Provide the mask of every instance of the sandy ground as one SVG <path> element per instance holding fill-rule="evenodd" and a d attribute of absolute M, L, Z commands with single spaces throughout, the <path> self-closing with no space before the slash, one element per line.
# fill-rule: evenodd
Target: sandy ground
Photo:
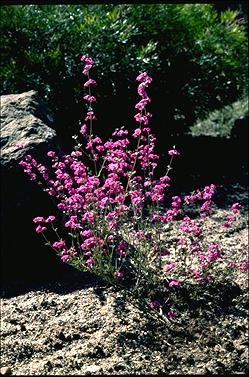
<path fill-rule="evenodd" d="M 124 297 L 121 292 L 107 286 L 102 282 L 87 274 L 76 272 L 72 281 L 53 282 L 23 294 L 1 300 L 1 374 L 26 375 L 111 375 L 139 374 L 143 375 L 152 374 L 156 375 L 183 374 L 245 374 L 248 369 L 248 282 L 246 274 L 239 272 L 232 284 L 222 285 L 199 291 L 183 293 L 179 302 L 179 315 L 174 319 L 161 322 L 153 314 L 137 306 L 135 302 Z M 227 229 L 218 229 L 214 220 L 210 220 L 210 238 L 222 240 L 222 245 L 232 251 L 248 243 L 248 234 L 246 213 L 243 214 L 234 231 Z M 225 215 L 227 209 L 219 209 L 215 216 Z"/>

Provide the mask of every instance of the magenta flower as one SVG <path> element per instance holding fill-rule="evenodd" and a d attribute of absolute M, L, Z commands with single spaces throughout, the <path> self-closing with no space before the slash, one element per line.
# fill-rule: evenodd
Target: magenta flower
<path fill-rule="evenodd" d="M 85 55 L 84 54 L 81 58 L 81 61 L 84 62 L 85 62 L 92 65 L 94 64 L 94 60 L 92 58 Z"/>
<path fill-rule="evenodd" d="M 180 153 L 175 149 L 171 149 L 173 150 L 169 150 L 168 153 L 170 156 L 176 155 L 180 155 Z"/>
<path fill-rule="evenodd" d="M 216 251 L 218 249 L 218 245 L 216 244 L 209 244 L 208 246 L 208 250 L 211 251 Z"/>
<path fill-rule="evenodd" d="M 160 302 L 157 300 L 153 300 L 152 302 L 151 300 L 148 304 L 150 308 L 155 310 L 160 306 Z"/>
<path fill-rule="evenodd" d="M 87 131 L 87 125 L 85 124 L 83 124 L 80 129 L 80 133 L 83 135 L 85 135 Z"/>
<path fill-rule="evenodd" d="M 61 260 L 64 262 L 66 262 L 71 259 L 70 255 L 68 254 L 63 255 L 61 256 Z"/>
<path fill-rule="evenodd" d="M 171 309 L 171 310 L 168 311 L 167 315 L 168 317 L 173 319 L 174 318 L 177 316 L 177 312 L 176 311 Z"/>
<path fill-rule="evenodd" d="M 132 136 L 136 138 L 137 137 L 141 134 L 141 129 L 137 128 L 137 130 L 136 128 Z"/>
<path fill-rule="evenodd" d="M 245 260 L 240 263 L 240 267 L 239 267 L 242 272 L 247 272 L 249 269 L 249 264 L 248 260 Z"/>
<path fill-rule="evenodd" d="M 233 216 L 229 215 L 227 216 L 226 217 L 226 221 L 229 222 L 235 221 L 237 219 Z"/>
<path fill-rule="evenodd" d="M 90 79 L 84 83 L 84 87 L 88 87 L 93 84 L 96 84 L 96 81 L 92 79 Z"/>
<path fill-rule="evenodd" d="M 161 267 L 162 279 L 166 278 L 165 288 L 172 288 L 172 295 L 186 281 L 195 279 L 195 284 L 202 284 L 216 277 L 215 269 L 219 266 L 219 273 L 224 263 L 217 264 L 224 258 L 227 267 L 233 266 L 242 271 L 248 271 L 248 262 L 245 255 L 241 255 L 235 264 L 226 259 L 226 253 L 213 243 L 209 243 L 205 237 L 205 219 L 210 213 L 213 204 L 212 200 L 216 187 L 212 184 L 183 197 L 177 196 L 169 197 L 169 208 L 164 209 L 163 203 L 166 195 L 170 195 L 168 188 L 172 185 L 169 174 L 173 157 L 181 154 L 174 147 L 165 153 L 171 156 L 162 177 L 158 177 L 156 170 L 159 157 L 156 153 L 155 143 L 156 139 L 147 125 L 152 115 L 146 110 L 151 101 L 146 91 L 152 80 L 146 72 L 140 72 L 136 79 L 139 99 L 135 105 L 134 114 L 135 121 L 139 123 L 131 132 L 123 127 L 115 129 L 110 139 L 105 142 L 95 134 L 94 129 L 96 117 L 93 109 L 96 99 L 92 94 L 92 85 L 96 84 L 89 72 L 95 62 L 91 58 L 84 54 L 81 58 L 83 72 L 86 76 L 82 96 L 86 102 L 86 111 L 83 115 L 79 124 L 79 135 L 74 137 L 76 145 L 72 151 L 65 155 L 63 151 L 59 152 L 48 151 L 49 166 L 41 164 L 28 154 L 19 163 L 32 180 L 38 180 L 48 194 L 54 197 L 57 207 L 63 213 L 62 226 L 62 234 L 68 233 L 68 239 L 62 240 L 53 226 L 54 216 L 33 218 L 37 233 L 44 233 L 49 222 L 55 232 L 57 241 L 49 244 L 64 263 L 73 260 L 76 267 L 95 272 L 103 277 L 110 278 L 116 283 L 131 275 L 130 283 L 136 282 L 150 288 L 150 281 L 139 280 L 137 275 L 140 271 L 145 279 L 150 276 L 147 270 L 153 271 L 158 262 Z M 175 252 L 166 249 L 163 234 L 174 221 L 177 225 L 179 234 L 175 240 Z M 164 303 L 154 299 L 157 291 L 161 287 L 153 283 L 147 297 L 147 304 L 152 309 L 163 309 Z M 242 207 L 239 203 L 233 203 L 229 216 L 223 219 L 228 227 L 237 217 L 236 215 Z M 186 216 L 190 211 L 184 208 L 189 204 L 198 204 L 198 216 Z M 164 313 L 165 317 L 173 319 L 177 316 L 177 312 L 169 307 Z M 150 231 L 156 221 L 157 232 Z M 124 232 L 128 238 L 126 242 L 123 238 Z M 140 227 L 141 221 L 146 226 Z"/>
<path fill-rule="evenodd" d="M 238 213 L 241 208 L 243 208 L 242 205 L 241 205 L 237 202 L 235 203 L 231 206 L 232 210 L 232 211 L 234 214 Z"/>
<path fill-rule="evenodd" d="M 94 264 L 94 260 L 91 256 L 90 258 L 85 261 L 87 262 L 85 262 L 87 266 L 92 266 Z"/>
<path fill-rule="evenodd" d="M 135 108 L 141 111 L 145 109 L 146 106 L 150 100 L 149 98 L 143 98 L 142 100 L 135 105 Z"/>
<path fill-rule="evenodd" d="M 20 149 L 24 149 L 25 148 L 25 144 L 23 143 L 18 143 L 17 142 L 16 147 Z"/>
<path fill-rule="evenodd" d="M 145 72 L 141 72 L 136 78 L 137 81 L 141 82 L 145 82 L 150 83 L 152 82 L 152 78 L 148 76 L 149 75 Z"/>
<path fill-rule="evenodd" d="M 96 101 L 96 98 L 94 96 L 88 95 L 86 95 L 82 98 L 90 102 L 92 102 Z"/>
<path fill-rule="evenodd" d="M 55 216 L 50 215 L 45 221 L 46 223 L 53 222 L 55 220 Z"/>
<path fill-rule="evenodd" d="M 82 236 L 88 238 L 92 236 L 93 235 L 93 231 L 89 229 L 90 230 L 85 230 L 79 233 L 82 235 Z"/>
<path fill-rule="evenodd" d="M 181 284 L 179 280 L 173 280 L 171 281 L 170 281 L 168 285 L 169 287 L 173 287 L 180 286 L 180 284 Z"/>
<path fill-rule="evenodd" d="M 167 272 L 167 271 L 171 271 L 172 270 L 176 267 L 176 263 L 174 262 L 172 262 L 172 263 L 164 265 L 163 268 L 163 270 Z"/>
<path fill-rule="evenodd" d="M 45 222 L 45 218 L 43 217 L 37 217 L 33 219 L 34 224 L 35 223 L 40 222 Z"/>
<path fill-rule="evenodd" d="M 194 276 L 198 278 L 199 276 L 200 278 L 200 272 L 197 270 L 195 270 L 192 272 Z"/>
<path fill-rule="evenodd" d="M 95 116 L 93 111 L 89 111 L 88 110 L 87 115 L 84 120 L 85 120 L 85 122 L 91 119 L 92 120 L 96 120 L 97 119 L 96 116 Z"/>
<path fill-rule="evenodd" d="M 126 257 L 127 256 L 127 252 L 126 252 L 122 250 L 121 251 L 120 249 L 119 254 L 121 257 Z"/>
<path fill-rule="evenodd" d="M 117 278 L 122 279 L 124 277 L 124 273 L 121 271 L 116 271 L 115 273 L 114 271 L 114 276 Z"/>
<path fill-rule="evenodd" d="M 236 262 L 232 261 L 231 260 L 228 264 L 228 267 L 234 269 L 238 268 L 237 267 L 237 266 Z"/>
<path fill-rule="evenodd" d="M 46 231 L 48 229 L 45 227 L 43 227 L 39 225 L 36 227 L 36 232 L 39 233 Z"/>
<path fill-rule="evenodd" d="M 183 237 L 179 237 L 181 238 L 177 241 L 177 245 L 181 246 L 186 244 L 186 239 Z"/>
<path fill-rule="evenodd" d="M 220 253 L 216 251 L 216 252 L 209 253 L 207 257 L 208 261 L 211 262 L 216 260 L 221 257 Z"/>
<path fill-rule="evenodd" d="M 171 180 L 172 179 L 168 176 L 164 176 L 160 178 L 160 182 L 166 183 L 164 182 L 170 182 Z"/>
<path fill-rule="evenodd" d="M 61 248 L 65 247 L 66 245 L 65 246 L 65 241 L 63 240 L 59 240 L 61 241 L 54 242 L 52 245 L 52 247 L 60 249 Z"/>
<path fill-rule="evenodd" d="M 122 240 L 119 244 L 117 248 L 119 250 L 127 251 L 129 247 L 128 243 L 126 241 Z"/>

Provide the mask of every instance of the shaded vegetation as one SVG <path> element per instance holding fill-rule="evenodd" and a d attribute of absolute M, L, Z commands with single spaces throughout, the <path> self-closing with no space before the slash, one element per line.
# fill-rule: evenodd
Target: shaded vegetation
<path fill-rule="evenodd" d="M 199 120 L 191 127 L 191 131 L 194 136 L 198 136 L 202 135 L 209 136 L 229 137 L 236 121 L 236 120 L 245 118 L 247 116 L 248 118 L 248 98 L 244 98 L 224 107 L 224 108 L 211 112 L 207 118 L 203 120 Z"/>
<path fill-rule="evenodd" d="M 77 131 L 78 123 L 82 113 L 82 82 L 80 56 L 87 53 L 94 58 L 96 62 L 94 75 L 98 84 L 95 91 L 98 100 L 96 112 L 101 125 L 108 129 L 108 135 L 111 128 L 131 122 L 134 114 L 132 106 L 136 94 L 133 83 L 138 71 L 145 69 L 154 79 L 151 110 L 155 115 L 154 123 L 166 129 L 168 133 L 185 131 L 198 119 L 205 119 L 210 111 L 221 108 L 236 101 L 247 92 L 248 83 L 247 72 L 247 43 L 246 26 L 240 17 L 239 11 L 226 10 L 218 13 L 212 4 L 118 4 L 86 5 L 9 5 L 1 7 L 1 21 L 0 25 L 2 50 L 0 72 L 2 94 L 17 93 L 32 89 L 38 90 L 40 95 L 46 99 L 55 113 L 58 133 L 64 138 Z"/>

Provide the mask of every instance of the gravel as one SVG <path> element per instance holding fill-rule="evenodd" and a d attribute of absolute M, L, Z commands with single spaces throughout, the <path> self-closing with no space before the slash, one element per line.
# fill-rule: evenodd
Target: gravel
<path fill-rule="evenodd" d="M 86 273 L 75 272 L 71 280 L 52 282 L 19 295 L 1 298 L 1 375 L 119 375 L 138 374 L 143 375 L 156 374 L 160 375 L 177 374 L 245 374 L 248 370 L 248 280 L 245 273 L 239 273 L 231 284 L 215 285 L 205 289 L 181 291 L 178 304 L 179 314 L 175 319 L 158 320 L 157 316 L 139 306 L 136 301 L 124 296 L 123 292 L 107 286 L 100 280 Z M 245 213 L 233 233 L 228 229 L 217 229 L 216 222 L 217 217 L 223 216 L 227 209 L 218 209 L 210 223 L 210 239 L 214 240 L 219 238 L 224 246 L 232 251 L 248 243 L 247 226 Z"/>

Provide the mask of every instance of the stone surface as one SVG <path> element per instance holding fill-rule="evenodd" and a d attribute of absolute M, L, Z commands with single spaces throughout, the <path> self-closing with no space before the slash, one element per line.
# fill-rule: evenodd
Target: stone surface
<path fill-rule="evenodd" d="M 18 279 L 20 285 L 26 281 L 39 278 L 43 279 L 61 269 L 61 262 L 51 254 L 40 237 L 36 234 L 32 220 L 36 216 L 42 213 L 46 215 L 53 211 L 51 200 L 48 196 L 36 183 L 31 181 L 18 164 L 26 153 L 30 154 L 43 164 L 46 160 L 46 152 L 50 149 L 57 149 L 56 131 L 52 128 L 53 120 L 51 112 L 35 91 L 30 91 L 20 94 L 13 94 L 1 96 L 1 213 L 1 277 L 3 282 L 11 282 Z M 20 143 L 25 145 L 24 150 L 17 147 Z"/>
<path fill-rule="evenodd" d="M 16 165 L 16 161 L 22 158 L 26 152 L 35 152 L 35 154 L 39 154 L 43 149 L 50 146 L 54 146 L 56 137 L 56 133 L 51 127 L 53 124 L 53 118 L 51 113 L 35 91 L 31 91 L 20 94 L 1 95 L 1 165 L 7 166 L 8 168 Z M 21 149 L 16 146 L 20 143 L 26 145 L 26 149 Z"/>

